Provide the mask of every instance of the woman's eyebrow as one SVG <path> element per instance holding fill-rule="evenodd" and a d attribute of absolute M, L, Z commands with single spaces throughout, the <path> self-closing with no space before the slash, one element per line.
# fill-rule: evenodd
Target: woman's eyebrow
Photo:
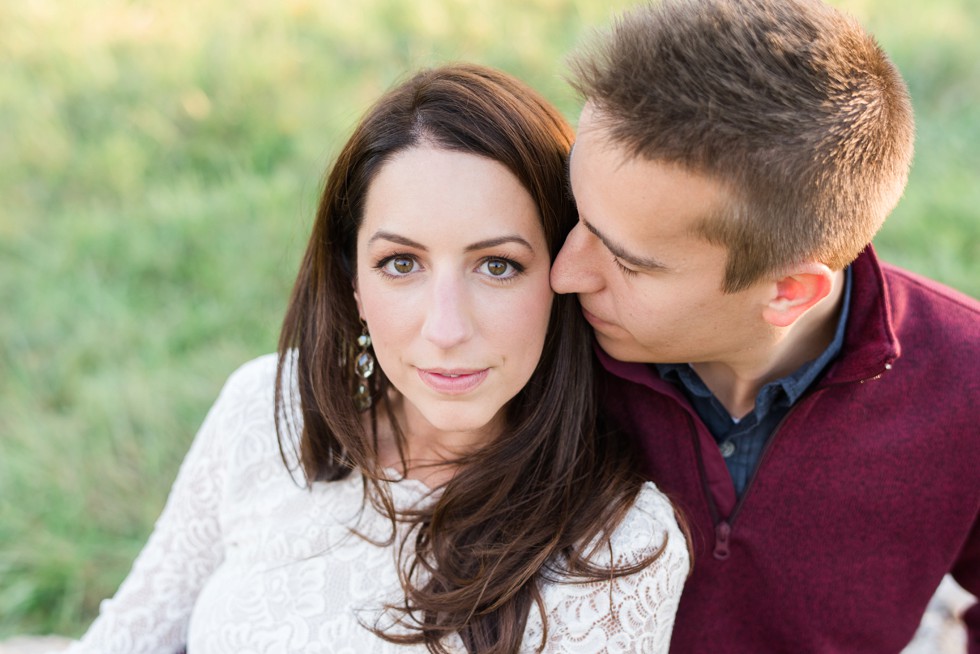
<path fill-rule="evenodd" d="M 378 240 L 385 240 L 425 251 L 429 250 L 424 245 L 406 237 L 390 232 L 379 230 L 372 235 L 368 242 L 369 245 Z"/>
<path fill-rule="evenodd" d="M 492 248 L 507 243 L 515 243 L 524 247 L 533 252 L 533 248 L 529 242 L 521 236 L 515 235 L 505 235 L 499 237 L 491 238 L 476 242 L 465 247 L 465 251 L 469 252 Z M 404 236 L 386 231 L 380 230 L 372 235 L 368 242 L 368 245 L 378 240 L 385 240 L 424 251 L 428 251 L 427 247 L 420 243 Z"/>
<path fill-rule="evenodd" d="M 507 243 L 515 243 L 523 246 L 533 252 L 533 248 L 529 242 L 523 238 L 517 235 L 507 235 L 499 237 L 483 240 L 472 244 L 464 248 L 467 252 L 491 248 Z"/>

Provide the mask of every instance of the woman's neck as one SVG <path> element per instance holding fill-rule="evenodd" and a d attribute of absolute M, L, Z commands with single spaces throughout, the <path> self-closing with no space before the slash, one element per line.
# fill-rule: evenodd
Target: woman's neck
<path fill-rule="evenodd" d="M 455 474 L 457 466 L 454 462 L 460 458 L 479 449 L 498 435 L 502 429 L 503 412 L 492 422 L 479 430 L 463 431 L 447 431 L 436 428 L 397 393 L 392 393 L 388 404 L 403 435 L 403 445 L 400 453 L 392 422 L 383 405 L 378 406 L 377 413 L 378 445 L 378 462 L 382 467 L 394 470 L 406 478 L 419 480 L 429 487 L 434 488 L 450 480 Z"/>

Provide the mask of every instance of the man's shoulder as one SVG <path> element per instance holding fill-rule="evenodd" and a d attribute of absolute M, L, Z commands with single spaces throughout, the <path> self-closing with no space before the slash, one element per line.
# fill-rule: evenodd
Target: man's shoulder
<path fill-rule="evenodd" d="M 973 363 L 980 354 L 980 302 L 945 285 L 894 265 L 882 264 L 891 324 L 902 350 L 902 357 L 907 360 L 912 357 L 929 361 L 948 370 L 950 366 L 969 372 L 969 377 L 977 378 L 972 371 Z"/>
<path fill-rule="evenodd" d="M 896 301 L 911 301 L 924 306 L 934 306 L 937 310 L 962 313 L 963 317 L 977 320 L 980 315 L 980 302 L 965 294 L 941 283 L 890 263 L 881 262 L 881 268 L 886 280 L 893 307 Z"/>

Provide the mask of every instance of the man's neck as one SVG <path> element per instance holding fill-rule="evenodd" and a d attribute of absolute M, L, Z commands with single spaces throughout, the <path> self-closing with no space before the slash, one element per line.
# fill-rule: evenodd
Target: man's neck
<path fill-rule="evenodd" d="M 705 384 L 733 417 L 742 418 L 754 409 L 756 396 L 764 385 L 791 374 L 804 364 L 817 358 L 833 341 L 843 302 L 844 272 L 837 272 L 831 293 L 808 311 L 789 327 L 773 331 L 759 346 L 745 351 L 730 361 L 699 362 L 691 364 Z"/>

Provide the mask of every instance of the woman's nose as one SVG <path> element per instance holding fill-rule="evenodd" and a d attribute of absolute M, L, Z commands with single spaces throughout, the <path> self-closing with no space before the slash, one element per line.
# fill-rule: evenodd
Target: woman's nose
<path fill-rule="evenodd" d="M 454 276 L 446 276 L 434 280 L 426 309 L 426 315 L 422 330 L 422 336 L 442 349 L 449 349 L 470 339 L 475 331 L 475 323 L 465 281 Z"/>

